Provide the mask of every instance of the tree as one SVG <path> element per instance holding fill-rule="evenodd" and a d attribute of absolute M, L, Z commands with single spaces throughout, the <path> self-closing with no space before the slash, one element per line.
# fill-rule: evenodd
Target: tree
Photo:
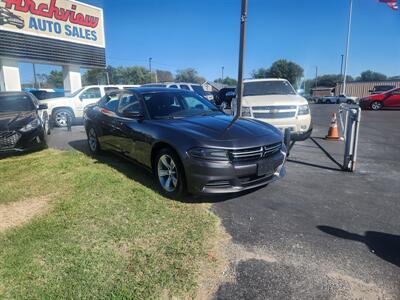
<path fill-rule="evenodd" d="M 215 80 L 214 81 L 214 82 L 223 84 L 229 86 L 236 86 L 237 84 L 237 80 L 229 77 L 227 77 L 223 79 L 219 78 Z"/>
<path fill-rule="evenodd" d="M 84 86 L 91 85 L 107 84 L 107 81 L 104 69 L 89 69 L 84 73 L 82 77 L 82 81 Z"/>
<path fill-rule="evenodd" d="M 160 70 L 156 70 L 157 80 L 159 82 L 170 82 L 174 81 L 174 77 L 172 73 L 170 71 Z"/>
<path fill-rule="evenodd" d="M 258 68 L 260 69 L 254 70 L 252 72 L 252 78 L 257 79 L 262 78 L 266 78 L 270 77 L 269 73 L 269 69 L 262 68 Z"/>
<path fill-rule="evenodd" d="M 297 85 L 301 78 L 304 74 L 304 71 L 302 67 L 295 63 L 284 59 L 281 59 L 273 63 L 269 69 L 261 68 L 252 72 L 252 78 L 280 78 L 287 79 L 292 85 L 297 86 Z"/>
<path fill-rule="evenodd" d="M 304 75 L 304 71 L 302 67 L 295 63 L 290 61 L 284 60 L 279 60 L 275 62 L 274 62 L 271 67 L 270 66 L 269 73 L 270 77 L 275 78 L 283 78 L 288 80 L 292 85 L 296 86 L 299 81 Z"/>
<path fill-rule="evenodd" d="M 178 70 L 177 70 L 175 78 L 176 81 L 179 82 L 200 83 L 199 84 L 206 82 L 205 78 L 198 76 L 198 73 L 196 69 L 192 68 L 186 68 L 188 69 Z"/>
<path fill-rule="evenodd" d="M 62 89 L 63 87 L 63 71 L 52 70 L 48 76 L 47 77 L 47 83 L 49 87 L 57 88 Z"/>
<path fill-rule="evenodd" d="M 369 70 L 362 72 L 360 77 L 356 79 L 359 81 L 369 82 L 376 81 L 382 81 L 387 80 L 387 76 L 381 73 L 376 72 Z"/>

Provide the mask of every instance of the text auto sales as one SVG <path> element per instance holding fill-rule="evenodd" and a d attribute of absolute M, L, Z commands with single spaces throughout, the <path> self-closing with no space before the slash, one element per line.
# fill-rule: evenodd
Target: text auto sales
<path fill-rule="evenodd" d="M 29 24 L 29 28 L 39 31 L 60 34 L 64 34 L 69 37 L 73 37 L 93 41 L 97 41 L 98 37 L 97 38 L 97 33 L 95 30 L 80 28 L 82 27 L 72 26 L 67 24 L 63 26 L 58 22 L 32 17 L 30 17 Z"/>

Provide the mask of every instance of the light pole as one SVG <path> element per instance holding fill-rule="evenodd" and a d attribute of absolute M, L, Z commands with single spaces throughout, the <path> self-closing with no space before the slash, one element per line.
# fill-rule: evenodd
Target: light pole
<path fill-rule="evenodd" d="M 237 94 L 236 92 L 237 104 L 237 112 L 235 118 L 239 118 L 241 115 L 242 102 L 243 94 L 243 79 L 244 65 L 245 45 L 246 41 L 247 13 L 247 0 L 242 0 L 241 10 L 241 14 L 240 23 L 241 23 L 240 30 L 240 41 L 239 58 L 238 77 Z"/>
<path fill-rule="evenodd" d="M 347 78 L 348 64 L 349 54 L 350 42 L 351 34 L 352 18 L 353 4 L 353 0 L 350 0 L 349 16 L 348 27 L 346 45 L 346 54 L 344 68 L 343 88 L 343 95 L 346 95 L 346 88 Z"/>
<path fill-rule="evenodd" d="M 150 84 L 152 81 L 152 57 L 150 57 L 149 60 L 149 64 L 150 78 Z"/>
<path fill-rule="evenodd" d="M 344 56 L 342 53 L 341 57 L 341 61 L 340 74 L 340 78 L 339 82 L 342 83 L 343 83 L 343 68 L 344 60 Z M 343 94 L 341 90 L 340 93 L 341 94 Z M 343 90 L 343 86 L 342 84 L 342 88 Z"/>
<path fill-rule="evenodd" d="M 221 79 L 223 82 L 224 78 L 224 66 L 222 66 L 221 71 Z"/>
<path fill-rule="evenodd" d="M 315 88 L 319 87 L 318 86 L 318 66 L 316 66 L 315 69 Z"/>

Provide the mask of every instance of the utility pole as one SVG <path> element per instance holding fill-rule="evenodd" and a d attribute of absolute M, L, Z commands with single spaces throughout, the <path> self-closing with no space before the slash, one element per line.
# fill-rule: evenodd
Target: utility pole
<path fill-rule="evenodd" d="M 108 71 L 106 68 L 105 73 L 106 73 L 107 85 L 110 85 L 110 80 Z"/>
<path fill-rule="evenodd" d="M 152 81 L 152 57 L 150 57 L 149 60 L 149 64 L 150 78 L 150 84 Z"/>
<path fill-rule="evenodd" d="M 32 66 L 33 64 L 33 68 L 34 84 L 34 88 L 38 88 L 37 77 L 35 64 L 33 62 Z"/>
<path fill-rule="evenodd" d="M 339 82 L 342 83 L 343 83 L 343 68 L 344 60 L 344 56 L 342 53 L 341 58 L 341 63 L 340 74 L 340 78 Z M 343 94 L 341 90 L 340 93 L 341 94 Z M 343 89 L 343 84 L 342 86 L 342 91 Z"/>
<path fill-rule="evenodd" d="M 343 88 L 343 94 L 346 95 L 346 87 L 347 79 L 348 65 L 349 53 L 351 34 L 352 18 L 353 4 L 353 0 L 350 0 L 349 16 L 348 27 L 346 45 L 346 52 L 344 68 Z"/>
<path fill-rule="evenodd" d="M 316 66 L 315 69 L 316 73 L 315 71 L 315 88 L 319 87 L 318 86 L 318 66 Z"/>
<path fill-rule="evenodd" d="M 247 0 L 242 0 L 241 10 L 240 27 L 240 43 L 239 56 L 238 77 L 238 81 L 236 97 L 237 101 L 237 112 L 235 118 L 239 118 L 241 115 L 242 102 L 243 94 L 243 80 L 244 64 L 244 60 L 246 40 L 247 15 Z"/>
<path fill-rule="evenodd" d="M 224 78 L 224 66 L 222 66 L 221 71 L 222 75 L 221 73 L 221 79 L 223 82 Z"/>

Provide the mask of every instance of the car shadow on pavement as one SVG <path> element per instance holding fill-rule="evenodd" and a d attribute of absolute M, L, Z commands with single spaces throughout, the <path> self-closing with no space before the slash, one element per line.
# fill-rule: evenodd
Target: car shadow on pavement
<path fill-rule="evenodd" d="M 353 233 L 340 229 L 328 226 L 317 226 L 317 228 L 323 232 L 336 237 L 348 240 L 364 243 L 369 249 L 373 253 L 382 259 L 400 268 L 400 236 L 384 233 L 372 231 L 368 231 L 363 235 Z"/>
<path fill-rule="evenodd" d="M 107 152 L 96 156 L 95 159 L 100 163 L 105 164 L 111 167 L 133 180 L 159 193 L 158 187 L 152 174 L 143 167 L 122 157 Z M 186 196 L 182 199 L 173 199 L 176 201 L 187 203 L 215 203 L 227 201 L 255 191 L 251 190 L 234 194 L 214 195 L 207 196 L 193 195 Z M 87 140 L 76 140 L 68 143 L 70 147 L 89 156 L 90 154 L 87 143 Z"/>

